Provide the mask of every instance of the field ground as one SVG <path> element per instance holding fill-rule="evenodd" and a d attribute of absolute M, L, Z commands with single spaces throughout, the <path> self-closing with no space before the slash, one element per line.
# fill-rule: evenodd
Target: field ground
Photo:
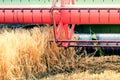
<path fill-rule="evenodd" d="M 119 80 L 120 78 L 120 73 L 116 73 L 115 71 L 108 70 L 106 71 L 102 72 L 104 73 L 96 74 L 90 74 L 88 71 L 80 73 L 77 72 L 69 74 L 59 74 L 52 76 L 48 76 L 50 77 L 43 78 L 43 80 Z"/>
<path fill-rule="evenodd" d="M 87 58 L 86 61 L 80 61 L 80 63 L 78 64 L 80 64 L 79 68 L 78 68 L 70 73 L 64 73 L 53 75 L 48 76 L 42 79 L 45 80 L 119 80 L 120 78 L 120 57 L 118 56 L 107 56 L 105 57 L 98 57 L 94 58 L 96 57 L 91 58 Z"/>

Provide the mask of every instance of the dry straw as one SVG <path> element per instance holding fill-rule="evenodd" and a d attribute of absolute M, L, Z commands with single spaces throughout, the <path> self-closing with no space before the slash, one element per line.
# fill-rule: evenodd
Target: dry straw
<path fill-rule="evenodd" d="M 74 68 L 74 59 L 73 54 L 74 56 L 74 50 L 71 48 L 68 49 L 60 48 L 57 47 L 56 43 L 54 43 L 50 44 L 48 40 L 53 39 L 53 32 L 52 27 L 48 26 L 44 26 L 44 27 L 35 28 L 27 30 L 23 29 L 2 29 L 0 32 L 1 33 L 0 36 L 0 80 L 34 80 L 32 79 L 36 80 L 41 78 L 46 73 L 54 73 L 64 71 L 68 69 L 68 70 Z"/>
<path fill-rule="evenodd" d="M 96 73 L 102 70 L 111 69 L 119 71 L 120 67 L 119 63 L 120 61 L 120 57 L 115 57 L 109 58 L 113 61 L 109 60 L 110 62 L 108 63 L 108 57 L 99 57 L 95 58 L 91 57 L 90 58 L 85 56 L 85 59 L 83 53 L 82 53 L 79 55 L 75 55 L 75 52 L 73 48 L 68 48 L 66 49 L 62 47 L 58 47 L 56 43 L 54 42 L 50 44 L 49 40 L 54 39 L 53 32 L 53 28 L 49 26 L 45 26 L 43 27 L 37 27 L 30 29 L 6 29 L 8 28 L 2 29 L 0 31 L 0 80 L 34 80 L 45 79 L 41 77 L 43 77 L 49 74 L 54 74 L 64 72 L 66 71 L 69 72 L 76 69 L 78 72 L 83 70 L 89 70 L 94 73 Z M 66 79 L 74 77 L 74 73 L 73 76 L 68 77 L 64 76 L 65 78 L 62 79 Z M 60 35 L 64 38 L 64 34 Z M 75 76 L 75 77 L 79 77 L 79 74 Z M 80 68 L 79 70 L 76 68 Z M 88 75 L 88 73 L 84 75 Z M 55 77 L 55 79 L 59 79 L 57 78 Z M 94 80 L 93 78 L 90 80 Z M 60 77 L 61 79 L 61 74 Z M 77 78 L 72 78 L 75 79 Z"/>

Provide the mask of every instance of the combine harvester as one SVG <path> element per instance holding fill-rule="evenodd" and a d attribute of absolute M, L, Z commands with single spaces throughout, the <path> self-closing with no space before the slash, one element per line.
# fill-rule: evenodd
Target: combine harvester
<path fill-rule="evenodd" d="M 87 49 L 88 52 L 90 52 L 94 49 L 99 50 L 102 54 L 102 52 L 109 53 L 120 53 L 120 27 L 120 0 L 0 0 L 0 23 L 3 24 L 53 24 L 53 28 L 54 32 L 55 40 L 58 45 L 66 47 L 83 47 L 83 49 Z M 72 38 L 74 35 L 78 35 L 79 36 L 78 40 L 72 40 Z M 74 34 L 74 31 L 75 29 L 81 33 L 78 34 Z M 75 25 L 75 24 L 79 24 L 80 25 Z M 70 30 L 69 28 L 70 25 Z"/>

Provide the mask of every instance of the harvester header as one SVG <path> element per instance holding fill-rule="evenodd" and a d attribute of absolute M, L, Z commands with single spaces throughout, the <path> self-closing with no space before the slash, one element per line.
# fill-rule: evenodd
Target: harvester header
<path fill-rule="evenodd" d="M 65 24 L 119 24 L 120 22 L 120 4 L 119 6 L 120 1 L 118 0 L 108 0 L 110 1 L 104 0 L 23 0 L 1 0 L 0 3 L 1 7 L 0 5 L 0 23 L 4 23 L 19 24 L 53 24 L 53 18 L 56 22 L 56 24 L 59 24 L 62 17 L 62 22 Z"/>
<path fill-rule="evenodd" d="M 0 3 L 0 23 L 3 24 L 53 24 L 53 28 L 55 37 L 55 41 L 60 45 L 64 46 L 65 47 L 80 47 L 78 46 L 84 47 L 88 47 L 86 46 L 93 47 L 102 47 L 104 50 L 104 47 L 111 47 L 112 49 L 115 47 L 120 47 L 119 42 L 120 44 L 119 34 L 100 34 L 104 32 L 102 32 L 98 34 L 95 34 L 94 31 L 90 30 L 90 34 L 84 34 L 79 35 L 79 39 L 77 40 L 71 40 L 73 36 L 75 27 L 75 24 L 86 25 L 114 25 L 112 24 L 116 25 L 120 24 L 120 0 L 1 0 Z M 69 29 L 69 25 L 70 23 L 71 27 Z M 98 31 L 99 31 L 97 27 L 96 29 Z M 113 36 L 117 36 L 117 38 L 115 37 Z M 109 29 L 110 28 L 106 29 L 109 30 Z M 84 31 L 83 28 L 82 31 Z M 70 44 L 73 43 L 75 44 Z M 92 44 L 95 43 L 97 44 Z"/>

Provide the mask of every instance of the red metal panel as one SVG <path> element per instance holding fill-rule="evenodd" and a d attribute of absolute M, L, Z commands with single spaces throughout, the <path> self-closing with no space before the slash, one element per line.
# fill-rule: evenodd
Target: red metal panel
<path fill-rule="evenodd" d="M 97 10 L 90 10 L 90 24 L 99 24 L 99 11 Z"/>
<path fill-rule="evenodd" d="M 14 17 L 13 22 L 13 23 L 24 24 L 24 12 L 21 10 L 14 10 L 13 15 L 13 19 Z M 7 16 L 6 19 L 7 21 Z M 8 16 L 10 16 L 9 14 Z M 8 21 L 8 23 L 9 23 L 9 22 Z"/>
<path fill-rule="evenodd" d="M 79 10 L 71 10 L 71 16 L 70 14 L 71 23 L 74 23 L 79 24 L 80 22 L 80 12 L 77 11 Z"/>
<path fill-rule="evenodd" d="M 120 12 L 117 10 L 110 10 L 110 23 L 116 24 L 120 23 Z"/>
<path fill-rule="evenodd" d="M 33 23 L 37 24 L 40 23 L 41 23 L 41 12 L 42 14 L 41 10 L 33 10 Z"/>
<path fill-rule="evenodd" d="M 81 24 L 89 24 L 89 14 L 88 10 L 81 10 Z"/>
<path fill-rule="evenodd" d="M 13 21 L 14 23 L 18 23 L 18 11 L 14 10 L 13 11 Z"/>
<path fill-rule="evenodd" d="M 52 20 L 54 19 L 52 18 L 55 18 L 57 25 L 60 21 L 61 18 L 64 24 L 120 24 L 120 11 L 118 14 L 118 10 L 100 10 L 100 12 L 97 11 L 99 10 L 79 10 L 81 11 L 77 10 L 63 10 L 59 11 L 59 10 L 54 11 L 56 15 L 52 16 L 52 11 L 48 10 L 31 10 L 33 11 L 29 10 L 0 10 L 0 23 L 4 23 L 3 24 L 7 23 L 11 23 L 14 24 L 12 23 L 25 24 L 27 23 L 32 24 L 53 24 Z"/>
<path fill-rule="evenodd" d="M 62 10 L 62 15 L 61 15 L 63 22 L 63 23 L 68 24 L 68 23 L 71 24 L 70 15 L 71 11 L 69 10 Z"/>
<path fill-rule="evenodd" d="M 25 25 L 26 24 L 31 23 L 33 23 L 33 18 L 32 20 L 33 15 L 32 14 L 34 13 L 30 11 L 32 10 L 24 10 L 23 14 L 24 20 Z"/>
<path fill-rule="evenodd" d="M 12 23 L 19 23 L 17 24 L 21 23 L 19 24 L 23 23 L 24 25 L 24 16 L 22 15 L 24 15 L 22 10 L 15 10 L 14 13 L 14 22 Z"/>
<path fill-rule="evenodd" d="M 10 23 L 15 24 L 13 23 L 24 24 L 52 24 L 53 23 L 52 20 L 53 16 L 52 18 L 52 12 L 49 10 L 0 10 L 0 23 L 7 24 L 5 23 Z M 55 17 L 57 22 L 61 21 L 60 20 L 60 13 L 58 16 L 58 13 L 56 17 Z"/>
<path fill-rule="evenodd" d="M 108 16 L 109 18 L 109 14 L 108 10 L 100 10 L 100 24 L 108 24 L 109 23 L 109 19 Z"/>
<path fill-rule="evenodd" d="M 44 24 L 48 23 L 46 24 L 52 24 L 52 16 L 50 15 L 52 15 L 50 10 L 43 10 L 42 13 L 42 17 L 41 15 L 42 21 L 42 23 Z"/>
<path fill-rule="evenodd" d="M 0 10 L 0 23 L 4 23 L 4 14 L 3 10 Z"/>
<path fill-rule="evenodd" d="M 14 18 L 13 15 L 15 13 L 11 11 L 13 10 L 5 10 L 5 23 L 14 23 Z"/>
<path fill-rule="evenodd" d="M 61 17 L 62 19 L 61 10 L 57 10 L 55 11 L 54 12 L 54 16 L 53 18 L 51 13 L 51 18 L 53 19 L 54 18 L 57 24 L 60 23 Z M 52 21 L 51 25 L 53 23 Z"/>

